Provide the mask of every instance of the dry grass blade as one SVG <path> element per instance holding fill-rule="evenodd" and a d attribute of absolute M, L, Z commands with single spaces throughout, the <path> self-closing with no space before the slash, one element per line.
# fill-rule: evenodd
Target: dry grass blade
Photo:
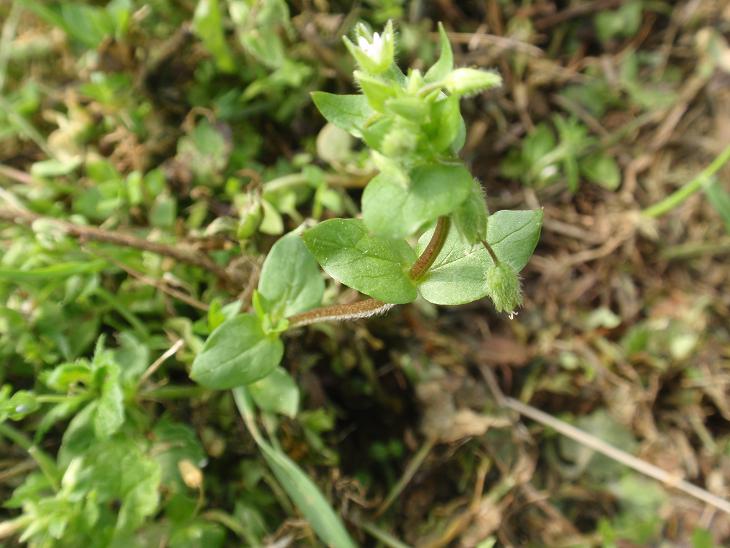
<path fill-rule="evenodd" d="M 661 482 L 667 487 L 677 489 L 726 513 L 730 514 L 730 502 L 680 478 L 671 474 L 652 464 L 631 455 L 569 424 L 533 407 L 512 398 L 504 397 L 503 404 L 508 408 L 545 426 L 549 427 L 579 443 L 616 461 L 638 472 Z"/>

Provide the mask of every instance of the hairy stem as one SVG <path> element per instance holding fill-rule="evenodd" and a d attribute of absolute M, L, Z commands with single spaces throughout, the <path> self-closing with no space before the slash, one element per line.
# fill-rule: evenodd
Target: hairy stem
<path fill-rule="evenodd" d="M 0 220 L 30 227 L 36 221 L 41 220 L 54 223 L 65 233 L 82 241 L 93 241 L 112 244 L 146 251 L 169 257 L 181 262 L 202 268 L 211 272 L 227 286 L 235 285 L 232 278 L 225 269 L 217 264 L 207 255 L 191 248 L 178 245 L 170 245 L 143 239 L 133 235 L 120 232 L 111 232 L 97 227 L 81 225 L 55 218 L 42 216 L 30 211 L 13 208 L 0 208 Z"/>
<path fill-rule="evenodd" d="M 448 216 L 443 216 L 438 218 L 436 226 L 430 241 L 427 246 L 411 268 L 409 274 L 411 278 L 415 280 L 423 276 L 431 266 L 443 247 L 445 241 L 450 227 L 450 222 Z"/>
<path fill-rule="evenodd" d="M 288 318 L 290 328 L 299 327 L 325 321 L 333 321 L 352 320 L 366 318 L 387 312 L 396 305 L 383 302 L 379 300 L 370 298 L 349 304 L 339 304 L 317 308 L 306 312 L 294 315 Z"/>
<path fill-rule="evenodd" d="M 500 262 L 496 254 L 493 249 L 490 245 L 486 240 L 481 240 L 482 244 L 489 254 L 495 265 L 496 266 L 497 266 L 501 263 Z"/>

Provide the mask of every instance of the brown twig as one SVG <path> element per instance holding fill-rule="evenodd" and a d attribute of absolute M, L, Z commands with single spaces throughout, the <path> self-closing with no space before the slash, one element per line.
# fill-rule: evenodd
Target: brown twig
<path fill-rule="evenodd" d="M 666 487 L 676 489 L 730 515 L 730 502 L 716 495 L 658 467 L 609 444 L 594 436 L 521 401 L 503 395 L 493 374 L 487 366 L 483 366 L 479 368 L 498 405 L 505 407 L 550 428 L 580 444 L 585 446 L 638 472 L 663 483 Z"/>
<path fill-rule="evenodd" d="M 565 9 L 553 14 L 541 18 L 534 22 L 534 28 L 537 30 L 544 30 L 574 18 L 594 13 L 598 11 L 610 9 L 620 6 L 625 0 L 597 0 L 587 3 L 580 3 L 570 8 Z"/>
<path fill-rule="evenodd" d="M 227 286 L 233 286 L 235 281 L 224 268 L 215 263 L 212 259 L 203 253 L 193 249 L 179 245 L 175 246 L 147 240 L 121 232 L 111 232 L 97 227 L 80 225 L 67 221 L 39 215 L 30 211 L 11 208 L 0 208 L 0 220 L 30 227 L 35 221 L 41 220 L 55 224 L 65 233 L 80 240 L 93 241 L 112 244 L 141 250 L 172 258 L 177 261 L 199 267 L 213 273 Z"/>
<path fill-rule="evenodd" d="M 90 249 L 89 251 L 97 255 L 110 262 L 134 278 L 145 284 L 153 287 L 175 299 L 176 299 L 202 311 L 208 311 L 210 307 L 206 304 L 185 293 L 167 285 L 163 280 L 156 279 L 134 269 L 112 257 L 96 250 Z"/>

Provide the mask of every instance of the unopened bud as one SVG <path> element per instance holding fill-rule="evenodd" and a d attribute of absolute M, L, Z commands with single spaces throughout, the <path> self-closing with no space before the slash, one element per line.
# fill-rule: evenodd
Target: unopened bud
<path fill-rule="evenodd" d="M 486 274 L 486 282 L 488 294 L 492 300 L 498 312 L 506 312 L 511 313 L 522 304 L 522 296 L 518 276 L 512 267 L 506 263 L 502 262 L 489 267 Z"/>
<path fill-rule="evenodd" d="M 396 158 L 409 155 L 417 147 L 417 137 L 415 132 L 404 127 L 393 127 L 384 138 L 382 144 L 382 152 L 386 157 Z"/>
<path fill-rule="evenodd" d="M 460 68 L 452 71 L 444 80 L 443 85 L 450 93 L 457 95 L 471 95 L 502 85 L 502 79 L 500 75 L 495 72 L 469 68 Z"/>

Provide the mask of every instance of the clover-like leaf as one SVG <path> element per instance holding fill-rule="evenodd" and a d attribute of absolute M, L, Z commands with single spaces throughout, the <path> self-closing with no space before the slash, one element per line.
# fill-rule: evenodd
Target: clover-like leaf
<path fill-rule="evenodd" d="M 412 234 L 420 228 L 440 216 L 448 214 L 458 207 L 468 196 L 472 185 L 472 177 L 462 165 L 429 164 L 413 169 L 409 175 L 410 183 L 406 185 L 396 177 L 387 172 L 380 174 L 370 181 L 364 192 L 362 200 L 363 217 L 367 227 L 375 233 L 392 238 L 403 238 Z"/>
<path fill-rule="evenodd" d="M 283 345 L 278 336 L 265 333 L 259 318 L 252 314 L 244 314 L 226 321 L 213 331 L 206 341 L 201 352 L 197 355 L 192 365 L 191 376 L 198 383 L 206 387 L 216 389 L 227 389 L 252 383 L 266 376 L 273 371 L 280 362 L 283 355 Z"/>
<path fill-rule="evenodd" d="M 345 285 L 377 299 L 391 303 L 400 304 L 414 301 L 417 295 L 415 285 L 408 275 L 408 270 L 416 258 L 414 252 L 404 240 L 393 239 L 370 234 L 362 221 L 354 219 L 330 219 L 306 231 L 303 236 L 304 242 L 325 271 L 332 277 Z"/>

